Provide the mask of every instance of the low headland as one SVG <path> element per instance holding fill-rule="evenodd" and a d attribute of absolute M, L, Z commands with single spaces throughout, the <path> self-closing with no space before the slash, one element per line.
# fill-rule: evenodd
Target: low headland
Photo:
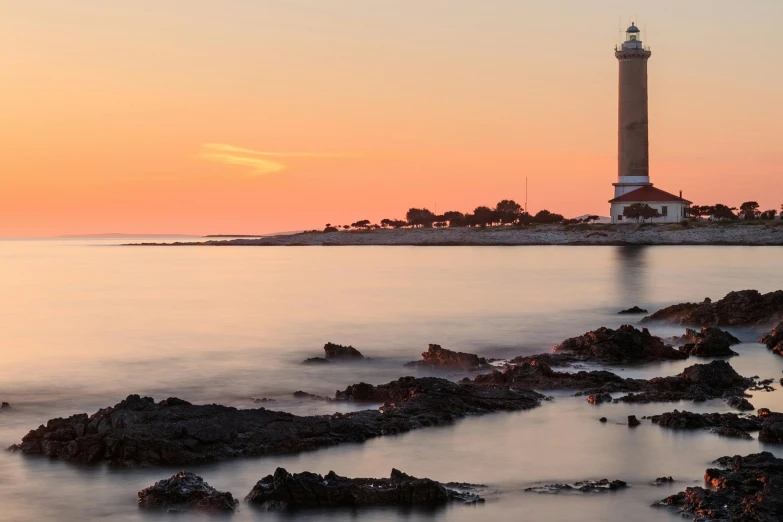
<path fill-rule="evenodd" d="M 199 242 L 140 243 L 144 245 L 255 246 L 501 246 L 564 245 L 727 245 L 750 246 L 783 246 L 783 221 L 739 221 L 687 222 L 672 224 L 625 224 L 621 225 L 599 224 L 536 224 L 477 227 L 418 228 L 386 228 L 364 230 L 314 231 L 254 238 L 239 238 L 227 240 L 211 240 Z"/>

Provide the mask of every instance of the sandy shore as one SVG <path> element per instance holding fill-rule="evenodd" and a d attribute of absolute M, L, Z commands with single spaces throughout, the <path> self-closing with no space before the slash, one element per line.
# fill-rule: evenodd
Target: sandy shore
<path fill-rule="evenodd" d="M 679 224 L 665 225 L 575 225 L 570 226 L 554 225 L 538 225 L 519 228 L 506 227 L 480 228 L 412 229 L 324 232 L 307 232 L 250 239 L 216 240 L 196 243 L 176 242 L 167 245 L 247 246 L 350 246 L 383 245 L 434 246 L 461 245 L 484 246 L 519 245 L 718 245 L 783 246 L 783 222 L 756 224 L 734 223 L 702 223 L 685 226 Z"/>

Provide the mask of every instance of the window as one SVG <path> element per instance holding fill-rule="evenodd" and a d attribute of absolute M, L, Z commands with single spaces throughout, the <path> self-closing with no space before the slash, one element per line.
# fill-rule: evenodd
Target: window
<path fill-rule="evenodd" d="M 661 209 L 661 215 L 665 217 L 666 216 L 668 216 L 668 206 L 662 206 Z"/>
<path fill-rule="evenodd" d="M 624 220 L 623 219 L 623 215 L 621 214 L 617 216 L 617 220 L 620 221 Z"/>

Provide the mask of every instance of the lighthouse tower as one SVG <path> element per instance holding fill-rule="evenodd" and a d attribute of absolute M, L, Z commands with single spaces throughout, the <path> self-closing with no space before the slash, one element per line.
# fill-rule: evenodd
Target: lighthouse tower
<path fill-rule="evenodd" d="M 638 28 L 633 24 L 627 29 L 625 42 L 614 52 L 619 62 L 619 118 L 618 141 L 618 181 L 615 185 L 615 198 L 644 186 L 650 186 L 649 173 L 648 106 L 648 81 L 647 64 L 652 52 L 643 46 Z"/>
<path fill-rule="evenodd" d="M 651 218 L 651 222 L 677 222 L 687 218 L 691 202 L 682 198 L 682 193 L 678 196 L 653 187 L 650 179 L 649 162 L 648 111 L 648 61 L 652 52 L 642 44 L 640 29 L 632 23 L 626 32 L 626 41 L 614 49 L 619 63 L 618 175 L 614 188 L 614 199 L 610 200 L 611 223 L 625 223 L 629 222 L 624 213 L 625 208 L 635 203 L 643 203 L 658 210 L 661 217 Z"/>

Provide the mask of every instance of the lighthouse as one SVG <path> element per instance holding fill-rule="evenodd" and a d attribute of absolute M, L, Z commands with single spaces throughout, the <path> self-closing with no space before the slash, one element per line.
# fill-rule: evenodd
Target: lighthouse
<path fill-rule="evenodd" d="M 677 222 L 689 216 L 687 210 L 691 202 L 654 187 L 650 179 L 649 141 L 648 78 L 648 61 L 652 54 L 649 48 L 643 45 L 639 28 L 633 22 L 626 32 L 626 40 L 614 50 L 619 64 L 618 145 L 618 167 L 617 182 L 613 183 L 614 189 L 614 199 L 610 200 L 612 223 L 623 223 L 628 221 L 623 214 L 624 208 L 634 203 L 643 203 L 658 209 L 661 217 L 652 219 L 653 222 Z"/>

